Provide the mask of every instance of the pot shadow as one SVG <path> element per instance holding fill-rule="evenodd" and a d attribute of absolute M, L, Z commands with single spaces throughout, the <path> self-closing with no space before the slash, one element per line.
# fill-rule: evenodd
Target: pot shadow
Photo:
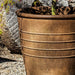
<path fill-rule="evenodd" d="M 16 62 L 16 60 L 13 60 L 5 58 L 0 57 L 0 63 L 7 62 Z"/>

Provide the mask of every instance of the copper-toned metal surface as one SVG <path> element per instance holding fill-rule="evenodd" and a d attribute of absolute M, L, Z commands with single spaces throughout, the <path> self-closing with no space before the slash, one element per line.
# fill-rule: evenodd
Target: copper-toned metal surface
<path fill-rule="evenodd" d="M 43 15 L 36 15 L 24 13 L 19 12 L 22 10 L 18 10 L 17 12 L 19 25 L 20 34 L 22 49 L 23 56 L 24 58 L 25 66 L 27 74 L 28 75 L 75 75 L 75 14 L 73 15 L 65 15 L 61 16 L 57 15 L 55 16 Z"/>

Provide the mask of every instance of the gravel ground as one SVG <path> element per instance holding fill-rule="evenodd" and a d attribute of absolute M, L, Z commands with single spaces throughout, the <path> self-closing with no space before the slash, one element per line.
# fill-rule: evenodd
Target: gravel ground
<path fill-rule="evenodd" d="M 16 54 L 11 54 L 9 50 L 5 47 L 4 48 L 0 47 L 0 75 L 26 75 L 26 74 L 23 61 L 22 55 Z"/>

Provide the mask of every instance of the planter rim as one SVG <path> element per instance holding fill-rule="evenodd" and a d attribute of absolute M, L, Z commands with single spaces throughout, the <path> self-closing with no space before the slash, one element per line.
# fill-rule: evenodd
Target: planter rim
<path fill-rule="evenodd" d="M 75 14 L 67 15 L 42 15 L 34 14 L 24 13 L 22 12 L 21 14 L 22 9 L 20 9 L 16 11 L 17 16 L 20 17 L 27 18 L 40 19 L 75 19 Z"/>

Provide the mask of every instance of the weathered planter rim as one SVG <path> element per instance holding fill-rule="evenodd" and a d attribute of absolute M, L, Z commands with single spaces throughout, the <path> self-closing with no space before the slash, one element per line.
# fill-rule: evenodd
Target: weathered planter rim
<path fill-rule="evenodd" d="M 42 15 L 34 14 L 24 13 L 22 12 L 21 14 L 22 9 L 20 9 L 16 11 L 17 16 L 20 17 L 27 18 L 40 19 L 75 19 L 75 14 L 65 15 Z"/>

